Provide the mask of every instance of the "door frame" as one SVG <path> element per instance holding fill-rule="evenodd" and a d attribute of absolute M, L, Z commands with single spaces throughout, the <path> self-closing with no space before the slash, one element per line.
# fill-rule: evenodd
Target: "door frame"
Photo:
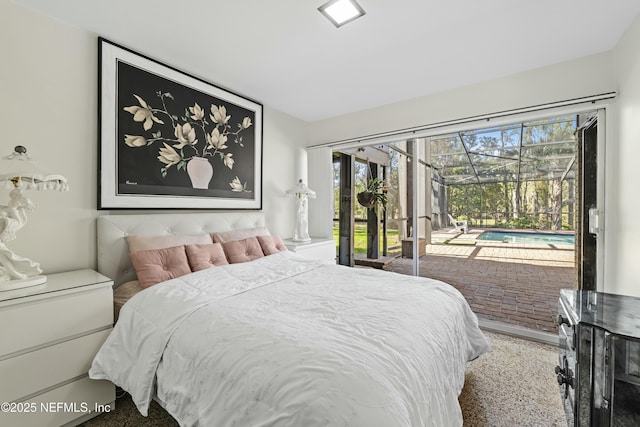
<path fill-rule="evenodd" d="M 606 106 L 597 109 L 598 121 L 597 143 L 598 147 L 597 172 L 597 207 L 599 211 L 599 231 L 596 242 L 596 251 L 597 273 L 596 290 L 599 292 L 604 292 L 605 262 L 605 228 L 604 226 L 606 218 L 605 199 L 605 184 L 606 148 L 607 122 L 606 120 L 607 114 Z"/>

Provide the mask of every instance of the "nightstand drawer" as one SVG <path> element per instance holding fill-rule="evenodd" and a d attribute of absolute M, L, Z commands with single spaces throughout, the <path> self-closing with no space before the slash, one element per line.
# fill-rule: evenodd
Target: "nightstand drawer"
<path fill-rule="evenodd" d="M 312 259 L 331 261 L 335 262 L 336 256 L 336 248 L 335 241 L 330 238 L 313 238 L 308 242 L 296 242 L 288 239 L 283 242 L 289 250 L 298 254 L 301 256 Z"/>
<path fill-rule="evenodd" d="M 110 405 L 110 410 L 114 409 L 113 403 L 115 399 L 115 388 L 111 382 L 102 380 L 92 380 L 87 377 L 75 381 L 23 402 L 29 405 L 29 409 L 36 409 L 29 413 L 0 413 L 0 426 L 58 427 L 85 415 L 94 410 L 97 405 Z"/>
<path fill-rule="evenodd" d="M 301 249 L 303 248 L 297 248 L 296 252 L 303 256 L 307 258 L 314 259 L 331 260 L 335 260 L 336 255 L 335 252 L 335 245 L 332 243 L 328 244 L 322 245 L 317 245 L 312 247 Z"/>
<path fill-rule="evenodd" d="M 44 345 L 79 334 L 108 326 L 113 324 L 112 291 L 110 287 L 99 288 L 53 296 L 49 298 L 30 299 L 26 298 L 21 302 L 4 307 L 0 312 L 0 325 L 4 325 L 0 338 L 0 357 L 31 348 Z"/>
<path fill-rule="evenodd" d="M 9 402 L 19 400 L 29 395 L 64 382 L 87 373 L 95 355 L 110 333 L 111 329 L 71 340 L 15 357 L 0 361 L 0 402 Z"/>

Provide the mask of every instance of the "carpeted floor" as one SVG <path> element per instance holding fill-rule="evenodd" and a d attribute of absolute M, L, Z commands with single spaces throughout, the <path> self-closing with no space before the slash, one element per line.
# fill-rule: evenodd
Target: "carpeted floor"
<path fill-rule="evenodd" d="M 551 346 L 493 333 L 485 332 L 492 346 L 491 352 L 469 363 L 465 378 L 465 385 L 459 399 L 464 419 L 464 426 L 475 427 L 489 426 L 493 427 L 530 426 L 538 427 L 565 426 L 566 422 L 561 404 L 561 398 L 553 370 L 557 362 L 557 349 Z M 178 425 L 157 403 L 153 401 L 147 418 L 140 416 L 128 395 L 117 400 L 115 411 L 101 415 L 83 424 L 86 427 L 133 427 L 154 426 L 161 427 Z"/>
<path fill-rule="evenodd" d="M 491 344 L 491 352 L 469 363 L 465 375 L 465 385 L 459 399 L 464 419 L 464 426 L 475 427 L 485 426 L 498 427 L 540 427 L 563 426 L 567 425 L 554 369 L 558 362 L 558 351 L 556 347 L 498 334 L 485 332 Z"/>

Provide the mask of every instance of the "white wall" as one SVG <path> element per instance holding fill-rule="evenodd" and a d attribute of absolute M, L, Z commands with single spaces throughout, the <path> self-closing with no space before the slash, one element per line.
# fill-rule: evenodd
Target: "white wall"
<path fill-rule="evenodd" d="M 46 273 L 83 268 L 96 268 L 95 218 L 99 215 L 119 212 L 97 211 L 97 36 L 28 10 L 7 0 L 0 0 L 0 53 L 2 60 L 0 71 L 0 119 L 4 130 L 0 145 L 0 155 L 9 154 L 15 145 L 25 145 L 44 168 L 51 172 L 65 175 L 69 180 L 71 190 L 67 193 L 47 192 L 33 193 L 32 198 L 39 208 L 29 216 L 29 222 L 9 245 L 16 253 L 37 260 Z M 295 184 L 298 178 L 306 178 L 306 123 L 265 106 L 263 134 L 263 209 L 273 232 L 289 238 L 293 232 L 295 202 L 283 198 L 284 191 Z M 0 204 L 6 204 L 9 192 L 0 189 Z"/>
<path fill-rule="evenodd" d="M 611 292 L 640 296 L 640 193 L 638 189 L 640 156 L 640 17 L 625 33 L 613 52 L 615 64 L 615 72 L 618 83 L 619 98 L 617 104 L 618 121 L 611 123 L 615 128 L 615 139 L 611 141 L 612 149 L 607 149 L 608 164 L 607 175 L 607 232 L 607 246 L 605 250 L 613 256 L 607 257 L 605 289 Z"/>
<path fill-rule="evenodd" d="M 267 217 L 267 224 L 272 232 L 283 237 L 293 237 L 296 207 L 294 199 L 284 194 L 287 189 L 294 187 L 300 177 L 308 183 L 307 170 L 307 153 L 304 147 L 306 142 L 306 123 L 271 108 L 265 107 L 264 122 L 263 173 L 263 208 Z"/>
<path fill-rule="evenodd" d="M 393 104 L 312 123 L 309 126 L 309 145 L 336 141 L 384 132 L 515 109 L 609 92 L 616 89 L 612 63 L 612 54 L 607 52 L 490 81 Z"/>
<path fill-rule="evenodd" d="M 6 0 L 0 0 L 0 40 L 2 63 L 0 70 L 0 116 L 5 129 L 0 145 L 0 155 L 9 154 L 15 145 L 24 145 L 43 168 L 50 172 L 65 175 L 69 180 L 71 191 L 66 194 L 48 191 L 29 194 L 39 208 L 29 215 L 27 224 L 8 245 L 17 253 L 40 262 L 45 272 L 94 267 L 96 254 L 94 218 L 96 214 L 97 176 L 97 43 L 94 36 L 32 12 Z M 0 204 L 6 204 L 8 195 L 7 190 L 0 190 Z"/>

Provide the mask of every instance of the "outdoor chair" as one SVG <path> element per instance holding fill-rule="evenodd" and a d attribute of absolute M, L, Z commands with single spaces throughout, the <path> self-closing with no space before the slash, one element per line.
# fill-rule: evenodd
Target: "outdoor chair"
<path fill-rule="evenodd" d="M 468 233 L 468 225 L 467 220 L 457 220 L 450 214 L 448 214 L 449 219 L 451 223 L 454 227 L 456 231 L 460 231 L 464 233 L 464 234 Z"/>

